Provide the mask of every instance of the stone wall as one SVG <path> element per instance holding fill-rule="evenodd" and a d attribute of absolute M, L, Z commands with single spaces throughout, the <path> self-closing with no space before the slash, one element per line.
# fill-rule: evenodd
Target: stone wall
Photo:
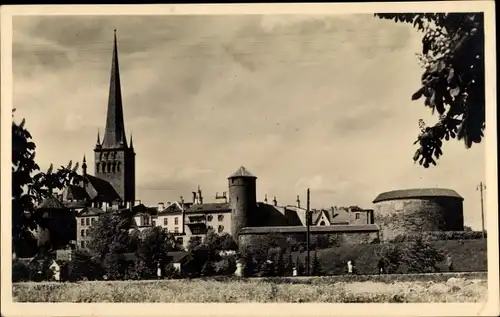
<path fill-rule="evenodd" d="M 322 236 L 337 236 L 340 244 L 354 245 L 363 244 L 368 244 L 376 242 L 379 238 L 379 232 L 375 231 L 369 231 L 365 232 L 347 232 L 325 233 L 311 233 L 310 235 L 311 245 L 317 237 Z M 257 241 L 268 234 L 262 233 L 247 233 L 239 235 L 239 244 L 240 248 L 245 246 L 257 244 Z M 302 233 L 272 233 L 281 235 L 285 237 L 290 241 L 301 242 L 306 242 L 306 234 Z"/>
<path fill-rule="evenodd" d="M 378 202 L 374 204 L 375 223 L 380 226 L 381 240 L 393 239 L 395 236 L 412 232 L 437 231 L 459 231 L 463 230 L 463 206 L 461 200 L 453 197 L 430 197 L 428 198 L 416 198 L 391 200 Z"/>

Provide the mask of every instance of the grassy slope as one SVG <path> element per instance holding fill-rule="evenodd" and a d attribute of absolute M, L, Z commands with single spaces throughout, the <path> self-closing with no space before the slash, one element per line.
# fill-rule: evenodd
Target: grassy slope
<path fill-rule="evenodd" d="M 336 248 L 325 249 L 317 251 L 324 272 L 328 274 L 341 274 L 345 272 L 345 263 L 349 260 L 355 260 L 357 268 L 360 274 L 376 274 L 378 261 L 377 253 L 383 245 L 369 244 L 360 245 L 344 246 Z M 436 241 L 432 242 L 436 248 L 442 250 L 443 252 L 451 254 L 454 263 L 455 271 L 467 272 L 482 271 L 487 271 L 487 259 L 486 240 L 446 240 L 442 241 Z M 294 259 L 298 254 L 304 264 L 306 252 L 293 254 Z M 443 262 L 438 265 L 442 272 L 446 272 L 447 269 Z M 313 256 L 313 252 L 311 252 L 311 257 Z"/>

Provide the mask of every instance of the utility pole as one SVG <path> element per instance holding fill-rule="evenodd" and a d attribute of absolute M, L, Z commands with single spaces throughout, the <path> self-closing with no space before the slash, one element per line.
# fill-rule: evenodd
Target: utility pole
<path fill-rule="evenodd" d="M 309 276 L 310 274 L 310 190 L 308 187 L 307 192 L 307 197 L 306 218 L 306 266 L 306 275 Z"/>
<path fill-rule="evenodd" d="M 482 183 L 484 182 L 479 182 L 481 183 L 477 186 L 477 190 L 481 191 L 480 192 L 481 208 L 481 213 L 482 231 L 482 237 L 484 240 L 485 236 L 484 219 L 484 209 L 483 196 L 483 192 L 486 188 L 486 186 Z"/>

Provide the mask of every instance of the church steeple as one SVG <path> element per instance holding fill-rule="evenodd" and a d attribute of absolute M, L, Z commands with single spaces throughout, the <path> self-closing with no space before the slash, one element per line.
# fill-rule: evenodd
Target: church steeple
<path fill-rule="evenodd" d="M 102 145 L 103 148 L 110 148 L 127 147 L 127 143 L 125 135 L 124 121 L 122 100 L 120 76 L 119 68 L 116 29 L 114 31 L 114 43 L 113 50 L 111 71 L 107 115 L 105 132 Z"/>

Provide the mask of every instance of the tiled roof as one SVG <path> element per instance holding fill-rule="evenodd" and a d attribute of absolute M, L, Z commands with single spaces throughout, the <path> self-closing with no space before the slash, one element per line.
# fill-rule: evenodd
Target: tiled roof
<path fill-rule="evenodd" d="M 50 196 L 46 198 L 42 201 L 42 203 L 36 208 L 39 209 L 66 209 L 66 208 L 62 202 L 58 199 L 56 197 Z"/>
<path fill-rule="evenodd" d="M 190 207 L 186 212 L 187 213 L 201 213 L 206 212 L 223 211 L 227 211 L 231 210 L 228 203 L 205 203 L 203 204 L 195 204 Z"/>
<path fill-rule="evenodd" d="M 84 187 L 73 185 L 69 185 L 67 188 L 67 197 L 68 197 L 74 200 L 85 200 L 85 199 L 89 200 L 91 198 L 90 197 Z"/>
<path fill-rule="evenodd" d="M 86 178 L 94 188 L 97 192 L 97 197 L 94 198 L 94 200 L 107 201 L 122 201 L 119 195 L 111 184 L 105 180 L 91 175 L 86 175 Z"/>
<path fill-rule="evenodd" d="M 86 207 L 79 213 L 78 213 L 77 217 L 97 216 L 101 215 L 106 213 L 106 211 L 102 210 L 103 209 L 92 207 Z"/>
<path fill-rule="evenodd" d="M 232 174 L 229 178 L 244 177 L 256 178 L 256 176 L 255 176 L 246 169 L 245 167 L 241 166 L 237 171 Z"/>
<path fill-rule="evenodd" d="M 310 233 L 329 232 L 375 232 L 379 231 L 378 225 L 372 224 L 367 224 L 365 225 L 345 225 L 323 226 L 310 226 Z M 240 235 L 245 234 L 257 234 L 280 233 L 305 233 L 307 229 L 305 226 L 277 226 L 273 227 L 246 227 L 241 229 Z"/>
<path fill-rule="evenodd" d="M 189 209 L 192 204 L 190 202 L 189 204 L 187 203 L 182 204 L 178 202 L 175 202 L 173 203 L 158 213 L 158 215 L 163 215 L 167 214 L 180 213 L 184 210 L 185 211 Z M 183 210 L 182 209 L 180 208 L 183 208 Z"/>
<path fill-rule="evenodd" d="M 382 193 L 376 197 L 373 203 L 389 200 L 402 199 L 413 198 L 436 197 L 450 197 L 457 198 L 463 200 L 463 198 L 456 191 L 448 189 L 438 188 L 420 188 L 418 189 L 412 189 L 396 190 Z"/>
<path fill-rule="evenodd" d="M 89 204 L 89 202 L 83 201 L 67 201 L 63 202 L 63 204 L 66 208 L 71 209 L 76 209 L 83 208 Z"/>

